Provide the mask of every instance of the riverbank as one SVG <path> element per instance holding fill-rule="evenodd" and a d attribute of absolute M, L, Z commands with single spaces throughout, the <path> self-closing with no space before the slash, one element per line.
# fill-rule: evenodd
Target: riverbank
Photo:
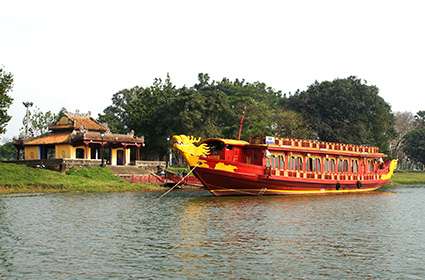
<path fill-rule="evenodd" d="M 98 167 L 73 169 L 66 173 L 61 173 L 49 170 L 32 168 L 21 165 L 0 163 L 0 193 L 24 193 L 47 192 L 113 192 L 136 191 L 164 191 L 168 189 L 158 185 L 148 184 L 132 184 L 116 176 L 107 168 L 102 168 Z M 403 185 L 425 185 L 425 172 L 396 172 L 392 180 L 392 186 Z"/>
<path fill-rule="evenodd" d="M 417 185 L 422 184 L 420 185 L 425 185 L 425 172 L 411 172 L 399 171 L 395 173 L 393 178 L 392 179 L 392 184 L 395 185 Z"/>
<path fill-rule="evenodd" d="M 98 167 L 73 169 L 66 173 L 61 173 L 49 170 L 32 168 L 21 165 L 5 163 L 0 163 L 0 193 L 20 193 L 43 192 L 112 192 L 135 191 L 163 191 L 168 189 L 161 186 L 148 184 L 132 184 L 116 176 L 107 168 Z"/>

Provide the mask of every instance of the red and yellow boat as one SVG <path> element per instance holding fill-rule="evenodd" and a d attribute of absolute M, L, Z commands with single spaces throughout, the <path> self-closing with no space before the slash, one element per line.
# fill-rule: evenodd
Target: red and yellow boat
<path fill-rule="evenodd" d="M 346 193 L 364 192 L 376 190 L 389 182 L 397 165 L 397 160 L 382 160 L 386 156 L 376 147 L 298 139 L 267 137 L 266 141 L 262 143 L 257 141 L 250 143 L 241 140 L 212 138 L 203 140 L 185 135 L 173 136 L 172 142 L 174 149 L 180 152 L 197 177 L 208 191 L 217 196 L 226 195 L 256 195 L 301 194 Z"/>

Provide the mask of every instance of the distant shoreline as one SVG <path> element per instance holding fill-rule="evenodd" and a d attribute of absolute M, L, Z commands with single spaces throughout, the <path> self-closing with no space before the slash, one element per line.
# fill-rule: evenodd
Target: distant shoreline
<path fill-rule="evenodd" d="M 392 185 L 421 185 L 421 184 L 425 185 L 425 172 L 421 171 L 397 171 L 399 172 L 395 172 L 394 176 L 392 179 Z"/>

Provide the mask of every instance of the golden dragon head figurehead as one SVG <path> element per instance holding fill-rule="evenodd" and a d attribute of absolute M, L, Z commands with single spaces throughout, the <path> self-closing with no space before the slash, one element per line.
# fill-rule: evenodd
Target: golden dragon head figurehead
<path fill-rule="evenodd" d="M 393 175 L 395 170 L 396 170 L 397 166 L 398 160 L 391 160 L 389 167 L 389 169 L 388 173 L 381 176 L 381 179 L 384 180 L 390 180 Z"/>
<path fill-rule="evenodd" d="M 210 151 L 206 144 L 199 144 L 202 138 L 197 138 L 192 136 L 180 135 L 176 135 L 171 138 L 172 147 L 176 150 L 180 152 L 188 164 L 192 167 L 200 164 L 198 159 L 202 156 L 207 156 Z"/>

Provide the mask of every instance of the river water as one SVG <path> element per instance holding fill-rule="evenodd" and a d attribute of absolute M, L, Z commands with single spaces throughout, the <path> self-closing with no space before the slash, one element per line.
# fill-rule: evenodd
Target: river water
<path fill-rule="evenodd" d="M 50 194 L 35 196 L 0 196 L 0 279 L 425 279 L 425 186 L 419 187 L 403 187 L 356 195 L 283 196 L 261 197 L 213 197 L 205 192 L 173 192 L 158 201 L 158 193 L 59 194 Z"/>

